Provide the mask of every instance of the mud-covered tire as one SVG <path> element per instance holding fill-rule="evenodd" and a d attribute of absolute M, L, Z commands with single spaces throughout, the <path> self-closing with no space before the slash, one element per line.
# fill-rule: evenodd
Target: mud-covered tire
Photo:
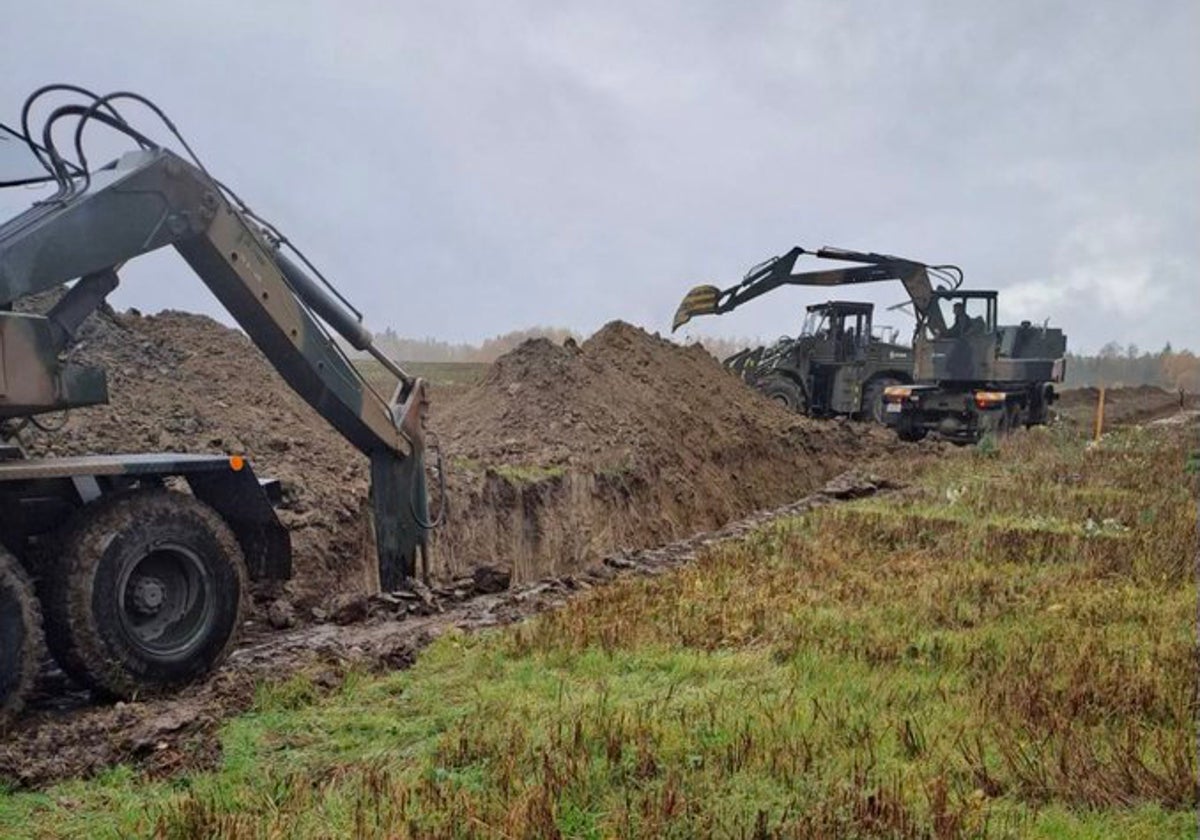
<path fill-rule="evenodd" d="M 881 425 L 885 423 L 884 402 L 883 398 L 885 390 L 891 386 L 901 384 L 900 380 L 892 377 L 879 377 L 869 381 L 863 391 L 861 406 L 861 413 L 864 420 L 871 421 Z"/>
<path fill-rule="evenodd" d="M 35 680 L 44 653 L 40 610 L 31 581 L 19 562 L 0 546 L 0 728 L 6 727 L 22 709 L 26 697 Z"/>
<path fill-rule="evenodd" d="M 106 497 L 82 509 L 67 527 L 43 583 L 47 642 L 58 662 L 72 678 L 103 695 L 122 698 L 162 692 L 204 676 L 226 658 L 242 622 L 247 589 L 245 563 L 235 535 L 215 511 L 194 497 L 165 490 L 141 490 Z"/>
<path fill-rule="evenodd" d="M 791 380 L 778 376 L 772 376 L 757 383 L 757 387 L 766 397 L 779 403 L 790 410 L 803 414 L 807 412 L 807 401 L 802 390 L 799 385 Z"/>

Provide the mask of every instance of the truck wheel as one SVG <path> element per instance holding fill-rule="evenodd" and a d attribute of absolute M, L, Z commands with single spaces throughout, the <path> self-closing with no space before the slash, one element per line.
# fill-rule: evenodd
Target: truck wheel
<path fill-rule="evenodd" d="M 0 727 L 7 726 L 21 710 L 25 698 L 34 681 L 42 657 L 43 647 L 40 611 L 33 587 L 26 573 L 17 560 L 0 546 Z"/>
<path fill-rule="evenodd" d="M 897 435 L 900 440 L 907 442 L 918 442 L 924 440 L 928 434 L 928 430 L 923 427 L 910 424 L 903 424 L 897 427 Z"/>
<path fill-rule="evenodd" d="M 870 381 L 863 390 L 861 409 L 863 418 L 881 424 L 885 424 L 884 391 L 890 386 L 901 384 L 900 380 L 890 377 L 880 377 Z"/>
<path fill-rule="evenodd" d="M 774 376 L 757 384 L 758 388 L 764 395 L 791 410 L 802 414 L 807 412 L 807 401 L 799 385 L 792 381 L 778 376 Z"/>
<path fill-rule="evenodd" d="M 65 671 L 81 683 L 105 695 L 125 698 L 178 686 L 206 674 L 226 657 L 242 621 L 246 576 L 243 555 L 231 530 L 211 508 L 191 496 L 164 490 L 141 490 L 108 497 L 84 508 L 68 528 L 46 583 L 47 637 L 51 649 Z"/>

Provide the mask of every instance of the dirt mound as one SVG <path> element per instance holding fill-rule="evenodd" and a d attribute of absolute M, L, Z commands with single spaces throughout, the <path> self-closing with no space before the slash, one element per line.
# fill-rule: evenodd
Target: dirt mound
<path fill-rule="evenodd" d="M 78 361 L 103 367 L 108 372 L 111 404 L 72 411 L 62 429 L 52 433 L 32 431 L 23 436 L 30 455 L 57 455 L 162 451 L 239 453 L 248 456 L 260 475 L 280 478 L 285 499 L 280 519 L 292 530 L 297 584 L 302 592 L 328 592 L 359 576 L 360 505 L 367 492 L 366 460 L 326 424 L 304 401 L 294 394 L 245 335 L 203 316 L 169 311 L 154 316 L 102 313 L 89 318 L 71 355 Z"/>
<path fill-rule="evenodd" d="M 523 580 L 579 569 L 614 547 L 643 548 L 723 524 L 755 510 L 783 503 L 813 489 L 848 464 L 898 447 L 891 435 L 863 423 L 814 421 L 791 413 L 743 385 L 700 346 L 682 347 L 622 322 L 612 322 L 579 346 L 532 339 L 497 361 L 482 381 L 439 411 L 437 425 L 451 460 L 451 494 L 458 523 L 439 536 L 435 547 L 453 573 L 466 571 L 469 558 L 482 556 L 514 565 L 514 579 Z"/>
<path fill-rule="evenodd" d="M 754 392 L 723 370 L 719 363 L 700 346 L 682 347 L 620 321 L 608 324 L 579 347 L 555 345 L 544 339 L 530 340 L 497 361 L 479 385 L 455 402 L 440 423 L 453 454 L 485 462 L 608 469 L 644 466 L 662 470 L 672 466 L 691 471 L 703 462 L 727 460 L 751 449 L 772 448 L 782 435 L 795 444 L 809 436 L 828 437 L 829 426 L 801 418 Z"/>

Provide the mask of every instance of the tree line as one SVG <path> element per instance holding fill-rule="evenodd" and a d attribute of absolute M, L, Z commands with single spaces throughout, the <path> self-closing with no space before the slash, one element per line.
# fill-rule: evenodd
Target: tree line
<path fill-rule="evenodd" d="M 1141 351 L 1136 344 L 1123 345 L 1110 341 L 1095 355 L 1067 354 L 1066 385 L 1089 386 L 1151 385 L 1172 390 L 1183 389 L 1191 393 L 1200 392 L 1200 358 L 1190 350 L 1174 350 L 1169 343 L 1157 352 Z"/>

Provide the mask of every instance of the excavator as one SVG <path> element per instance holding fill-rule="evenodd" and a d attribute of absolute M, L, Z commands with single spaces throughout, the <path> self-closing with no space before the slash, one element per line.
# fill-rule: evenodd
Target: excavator
<path fill-rule="evenodd" d="M 258 476 L 242 454 L 164 453 L 27 458 L 18 435 L 28 425 L 51 430 L 46 416 L 108 401 L 105 370 L 72 361 L 67 355 L 85 319 L 104 305 L 127 261 L 160 248 L 174 248 L 295 392 L 370 461 L 369 532 L 380 589 L 394 590 L 413 574 L 431 527 L 425 476 L 427 389 L 423 379 L 411 375 L 377 348 L 359 313 L 281 233 L 208 172 L 164 112 L 144 96 L 124 91 L 101 96 L 75 85 L 49 85 L 34 92 L 25 102 L 18 128 L 0 123 L 0 186 L 43 183 L 55 190 L 0 226 L 0 727 L 11 721 L 21 708 L 44 655 L 43 642 L 68 676 L 102 696 L 126 698 L 171 690 L 211 672 L 231 650 L 243 618 L 249 581 L 287 579 L 292 565 L 290 537 L 275 512 L 279 486 Z M 130 150 L 100 167 L 89 167 L 84 141 L 86 128 L 104 128 L 130 144 Z M 373 357 L 395 378 L 395 390 L 383 394 L 361 376 L 341 343 Z M 131 105 L 156 114 L 183 152 L 162 146 L 120 114 Z M 65 102 L 51 111 L 36 134 L 29 126 L 34 105 L 48 96 Z M 22 304 L 37 296 L 57 299 L 41 314 Z M 73 154 L 58 145 L 65 131 L 73 137 Z M 12 163 L 21 154 L 28 166 Z"/>
<path fill-rule="evenodd" d="M 1006 327 L 997 324 L 997 291 L 962 291 L 963 271 L 955 265 L 933 265 L 889 255 L 825 247 L 812 251 L 797 247 L 753 267 L 740 282 L 723 290 L 713 285 L 696 286 L 687 293 L 674 315 L 672 332 L 698 316 L 725 313 L 785 285 L 826 287 L 898 280 L 905 287 L 915 316 L 913 382 L 889 384 L 882 392 L 882 417 L 901 439 L 915 442 L 933 432 L 957 444 L 977 443 L 990 433 L 1001 434 L 1019 427 L 1046 423 L 1056 395 L 1053 385 L 1063 380 L 1067 338 L 1060 329 L 1026 323 Z M 845 268 L 795 271 L 798 260 L 803 256 L 856 264 Z M 948 306 L 954 319 L 947 319 L 943 306 Z"/>

